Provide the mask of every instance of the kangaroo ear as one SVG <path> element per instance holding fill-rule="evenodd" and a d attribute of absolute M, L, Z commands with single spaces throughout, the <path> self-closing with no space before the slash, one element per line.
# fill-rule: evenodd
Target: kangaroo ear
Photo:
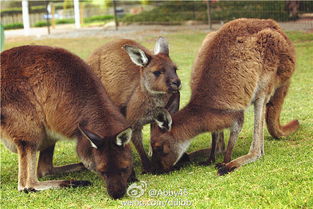
<path fill-rule="evenodd" d="M 154 54 L 158 54 L 161 53 L 166 55 L 169 56 L 169 50 L 168 43 L 166 39 L 162 37 L 159 37 L 159 38 L 156 42 L 154 50 Z"/>
<path fill-rule="evenodd" d="M 90 141 L 92 147 L 96 148 L 97 149 L 103 145 L 103 139 L 101 137 L 94 133 L 84 128 L 79 125 L 78 128 L 83 135 Z"/>
<path fill-rule="evenodd" d="M 149 59 L 145 52 L 142 50 L 134 46 L 133 46 L 126 45 L 121 48 L 125 49 L 133 63 L 139 66 L 143 67 L 147 65 L 149 61 Z"/>
<path fill-rule="evenodd" d="M 166 111 L 159 112 L 154 119 L 158 126 L 163 130 L 170 131 L 171 129 L 172 122 L 172 118 L 168 111 L 164 110 Z"/>
<path fill-rule="evenodd" d="M 120 146 L 124 146 L 130 142 L 132 135 L 132 130 L 131 128 L 127 128 L 127 129 L 119 133 L 116 137 L 116 145 Z"/>

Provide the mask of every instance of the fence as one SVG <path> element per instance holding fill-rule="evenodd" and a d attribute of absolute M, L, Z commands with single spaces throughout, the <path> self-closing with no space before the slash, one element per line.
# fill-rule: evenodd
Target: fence
<path fill-rule="evenodd" d="M 182 24 L 189 21 L 207 23 L 209 18 L 214 23 L 225 22 L 233 19 L 243 17 L 252 18 L 271 18 L 280 21 L 288 21 L 297 19 L 304 13 L 313 13 L 313 1 L 238 1 L 204 0 L 184 1 L 180 0 L 172 1 L 146 1 L 115 0 L 119 16 L 118 20 L 127 23 L 152 24 Z M 81 1 L 81 16 L 86 18 L 94 16 L 105 15 L 113 15 L 112 0 L 105 0 L 106 4 L 105 6 L 92 3 L 100 1 Z M 63 9 L 62 4 L 55 8 L 56 19 L 61 21 L 56 23 L 68 23 L 73 22 L 74 12 L 72 5 L 68 9 Z M 5 14 L 1 11 L 1 25 L 18 24 L 22 24 L 22 16 L 21 12 L 11 13 Z M 46 11 L 42 11 L 40 13 L 30 13 L 30 22 L 32 26 L 40 26 L 40 23 L 47 21 L 45 20 Z M 34 10 L 31 6 L 30 11 Z M 42 1 L 44 4 L 48 1 Z M 310 15 L 306 16 L 310 19 Z"/>

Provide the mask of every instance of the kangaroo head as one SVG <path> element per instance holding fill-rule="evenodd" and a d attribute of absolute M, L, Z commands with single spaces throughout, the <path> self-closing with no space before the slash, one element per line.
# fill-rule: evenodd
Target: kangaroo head
<path fill-rule="evenodd" d="M 152 162 L 154 170 L 152 171 L 155 173 L 161 173 L 168 172 L 181 166 L 179 161 L 182 157 L 183 161 L 189 161 L 184 158 L 188 157 L 189 156 L 184 156 L 187 149 L 189 145 L 189 142 L 180 142 L 175 139 L 174 138 L 171 134 L 171 132 L 166 132 L 156 139 L 152 139 L 151 143 L 152 151 Z"/>
<path fill-rule="evenodd" d="M 79 128 L 82 133 L 89 141 L 92 147 L 92 156 L 94 161 L 95 167 L 96 172 L 106 181 L 107 189 L 110 196 L 115 199 L 123 197 L 126 191 L 128 184 L 134 176 L 133 169 L 133 165 L 131 151 L 129 144 L 132 134 L 132 130 L 129 128 L 126 129 L 113 136 L 106 137 L 102 137 L 84 128 L 80 127 Z"/>
<path fill-rule="evenodd" d="M 141 82 L 147 91 L 152 94 L 160 94 L 171 93 L 179 91 L 181 87 L 181 82 L 176 73 L 177 67 L 172 61 L 169 56 L 169 50 L 167 41 L 164 38 L 160 37 L 157 41 L 155 45 L 154 53 L 153 55 L 135 46 L 126 45 L 122 48 L 124 48 L 128 54 L 132 62 L 138 66 L 140 66 L 141 72 L 140 71 L 141 78 Z"/>

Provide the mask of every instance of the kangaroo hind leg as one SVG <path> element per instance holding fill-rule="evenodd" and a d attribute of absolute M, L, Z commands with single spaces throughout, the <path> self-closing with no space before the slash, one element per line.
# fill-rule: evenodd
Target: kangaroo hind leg
<path fill-rule="evenodd" d="M 39 158 L 38 162 L 37 173 L 38 178 L 48 175 L 55 175 L 65 173 L 81 171 L 86 169 L 84 165 L 81 163 L 72 164 L 63 166 L 55 167 L 53 165 L 53 157 L 55 145 L 55 143 L 47 148 L 41 151 L 40 152 Z"/>
<path fill-rule="evenodd" d="M 39 182 L 36 173 L 36 147 L 28 141 L 21 140 L 17 143 L 17 147 L 19 158 L 19 178 L 18 189 L 19 191 L 30 192 L 54 188 L 71 187 L 85 186 L 90 185 L 90 181 L 59 180 L 55 180 Z"/>
<path fill-rule="evenodd" d="M 264 143 L 264 138 L 263 129 L 265 110 L 265 96 L 263 96 L 255 100 L 254 107 L 254 129 L 253 140 L 248 154 L 242 156 L 225 164 L 225 163 L 219 166 L 218 167 L 218 173 L 219 175 L 223 175 L 228 173 L 239 167 L 248 163 L 253 162 L 259 158 L 263 155 L 264 151 L 262 148 Z M 226 150 L 225 158 L 227 157 L 228 150 L 227 152 Z M 228 159 L 223 159 L 227 161 Z M 239 136 L 237 135 L 236 139 Z"/>

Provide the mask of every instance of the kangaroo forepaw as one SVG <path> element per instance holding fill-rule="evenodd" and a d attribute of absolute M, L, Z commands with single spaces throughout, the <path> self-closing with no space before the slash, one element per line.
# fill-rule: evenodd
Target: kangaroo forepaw
<path fill-rule="evenodd" d="M 131 175 L 129 177 L 127 182 L 130 184 L 136 182 L 138 182 L 139 181 L 136 176 L 134 169 L 133 168 Z"/>
<path fill-rule="evenodd" d="M 165 110 L 160 112 L 156 115 L 155 119 L 154 119 L 158 126 L 163 130 L 169 131 L 171 130 L 172 120 L 171 116 L 167 110 Z"/>
<path fill-rule="evenodd" d="M 59 186 L 64 187 L 70 187 L 74 188 L 88 186 L 92 185 L 93 184 L 89 181 L 79 180 L 80 181 L 76 180 L 67 180 L 69 181 L 65 181 L 62 183 L 63 184 Z"/>
<path fill-rule="evenodd" d="M 235 165 L 234 167 L 228 167 L 227 164 L 223 163 L 219 163 L 215 166 L 218 170 L 218 175 L 221 176 L 222 176 L 231 172 L 235 170 L 236 169 Z"/>
<path fill-rule="evenodd" d="M 20 190 L 27 194 L 31 192 L 37 192 L 39 191 L 33 188 L 25 188 L 22 190 Z"/>
<path fill-rule="evenodd" d="M 81 180 L 83 181 L 72 181 L 70 185 L 70 186 L 74 188 L 79 187 L 89 186 L 93 184 L 89 181 L 85 181 Z"/>
<path fill-rule="evenodd" d="M 215 166 L 215 168 L 219 169 L 220 168 L 225 166 L 225 163 L 217 163 Z"/>
<path fill-rule="evenodd" d="M 150 160 L 146 160 L 142 162 L 142 172 L 141 173 L 143 174 L 152 173 L 152 165 Z"/>
<path fill-rule="evenodd" d="M 145 174 L 152 173 L 152 172 L 151 168 L 142 168 L 142 170 L 141 174 Z"/>

